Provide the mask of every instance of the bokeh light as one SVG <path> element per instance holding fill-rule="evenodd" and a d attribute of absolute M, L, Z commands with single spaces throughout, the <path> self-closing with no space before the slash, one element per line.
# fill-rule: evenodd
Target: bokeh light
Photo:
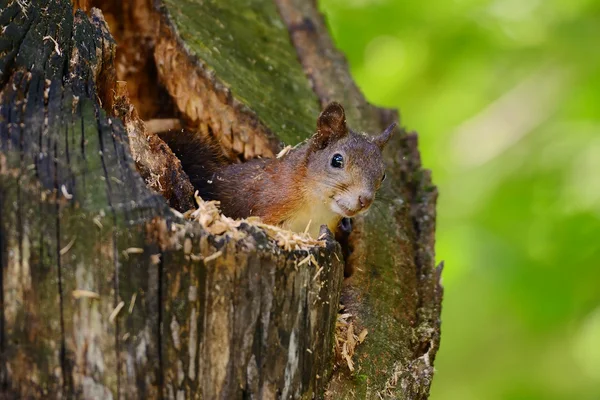
<path fill-rule="evenodd" d="M 420 2 L 401 0 L 320 0 L 320 4 L 339 48 L 345 53 L 356 81 L 372 104 L 401 108 L 403 126 L 418 131 L 424 165 L 432 170 L 439 192 L 436 258 L 445 261 L 442 339 L 431 396 L 433 400 L 530 399 L 600 399 L 600 0 L 433 0 Z"/>

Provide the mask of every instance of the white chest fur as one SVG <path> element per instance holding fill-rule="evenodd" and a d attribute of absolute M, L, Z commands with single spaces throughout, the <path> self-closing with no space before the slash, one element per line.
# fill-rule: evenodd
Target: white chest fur
<path fill-rule="evenodd" d="M 338 215 L 332 211 L 328 203 L 318 202 L 306 206 L 299 212 L 283 224 L 283 227 L 295 232 L 304 232 L 310 220 L 309 234 L 314 238 L 318 238 L 321 224 L 328 225 L 330 230 L 334 230 L 339 220 Z"/>

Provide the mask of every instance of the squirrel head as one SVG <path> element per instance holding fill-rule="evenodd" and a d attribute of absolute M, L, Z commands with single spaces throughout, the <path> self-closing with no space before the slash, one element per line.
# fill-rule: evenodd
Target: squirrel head
<path fill-rule="evenodd" d="M 385 178 L 385 167 L 382 155 L 382 151 L 391 136 L 395 126 L 395 122 L 377 137 L 370 137 L 364 134 L 354 132 L 347 127 L 344 109 L 340 104 L 333 102 L 328 105 L 319 116 L 317 123 L 317 131 L 308 142 L 307 163 L 306 161 L 307 175 L 311 180 L 309 187 L 315 200 L 319 200 L 328 203 L 329 209 L 335 213 L 344 217 L 352 217 L 367 210 L 374 200 L 376 193 Z"/>

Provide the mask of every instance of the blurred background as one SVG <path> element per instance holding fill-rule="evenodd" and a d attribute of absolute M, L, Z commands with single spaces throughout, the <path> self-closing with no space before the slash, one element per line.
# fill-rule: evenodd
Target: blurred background
<path fill-rule="evenodd" d="M 404 127 L 418 131 L 424 167 L 431 169 L 440 193 L 438 204 L 437 259 L 446 261 L 443 279 L 445 288 L 441 348 L 436 359 L 431 398 L 435 400 L 456 399 L 600 399 L 600 0 L 319 0 L 337 44 L 347 56 L 354 77 L 371 103 L 400 109 Z"/>

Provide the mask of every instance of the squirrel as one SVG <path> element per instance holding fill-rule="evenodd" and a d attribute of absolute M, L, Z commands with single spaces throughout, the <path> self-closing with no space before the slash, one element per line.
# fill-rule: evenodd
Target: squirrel
<path fill-rule="evenodd" d="M 171 131 L 160 135 L 178 157 L 193 186 L 204 200 L 217 200 L 224 215 L 233 218 L 260 217 L 264 223 L 280 226 L 298 233 L 307 230 L 314 239 L 318 237 L 321 225 L 325 225 L 334 233 L 342 218 L 350 218 L 368 210 L 385 177 L 385 168 L 381 152 L 392 135 L 396 123 L 392 123 L 384 132 L 374 138 L 347 128 L 344 108 L 338 103 L 332 102 L 322 111 L 317 120 L 317 131 L 312 137 L 279 158 L 256 158 L 243 163 L 229 163 L 218 146 L 194 135 Z"/>

